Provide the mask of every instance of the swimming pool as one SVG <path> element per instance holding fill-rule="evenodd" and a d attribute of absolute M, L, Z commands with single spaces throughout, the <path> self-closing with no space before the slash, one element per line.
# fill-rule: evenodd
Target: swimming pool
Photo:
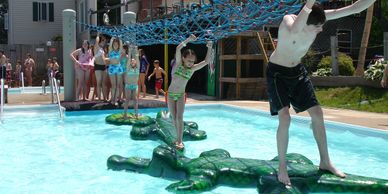
<path fill-rule="evenodd" d="M 155 141 L 134 141 L 129 138 L 130 126 L 117 126 L 105 124 L 105 116 L 119 111 L 97 111 L 67 112 L 64 121 L 58 121 L 58 111 L 53 107 L 35 106 L 35 110 L 26 111 L 22 108 L 17 109 L 7 107 L 4 123 L 0 125 L 0 170 L 1 174 L 0 193 L 151 193 L 168 193 L 164 188 L 176 181 L 157 178 L 142 174 L 107 170 L 106 163 L 107 158 L 113 154 L 151 158 L 152 150 L 160 143 Z M 238 157 L 262 159 L 272 159 L 276 154 L 276 133 L 277 121 L 275 117 L 270 117 L 267 112 L 239 108 L 231 106 L 214 104 L 212 105 L 188 105 L 185 114 L 185 120 L 197 122 L 200 129 L 206 130 L 208 138 L 202 141 L 186 142 L 186 156 L 191 157 L 197 157 L 201 152 L 216 148 L 223 148 L 229 151 L 232 157 Z M 365 128 L 328 122 L 328 143 L 332 160 L 344 172 L 360 175 L 388 179 L 388 133 L 380 131 L 372 131 Z M 290 128 L 290 139 L 289 152 L 295 152 L 305 155 L 317 164 L 319 160 L 319 156 L 309 123 L 302 117 L 295 117 Z M 256 188 L 233 188 L 225 186 L 220 186 L 206 193 L 257 193 Z M 159 109 L 142 109 L 141 113 L 154 117 Z"/>
<path fill-rule="evenodd" d="M 23 90 L 20 86 L 20 88 L 9 88 L 8 90 L 8 94 L 13 94 L 30 93 L 42 93 L 42 87 L 24 87 L 24 89 Z M 51 88 L 49 87 L 51 86 L 46 86 L 45 89 L 46 87 L 46 92 L 47 94 L 50 93 Z M 63 86 L 60 87 L 60 92 L 63 92 Z"/>

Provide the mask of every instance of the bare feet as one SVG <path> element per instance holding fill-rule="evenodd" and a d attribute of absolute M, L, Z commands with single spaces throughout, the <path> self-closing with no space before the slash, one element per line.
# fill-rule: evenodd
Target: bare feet
<path fill-rule="evenodd" d="M 178 141 L 175 141 L 174 144 L 176 149 L 179 151 L 183 150 L 185 146 L 184 146 L 183 142 L 178 143 Z"/>
<path fill-rule="evenodd" d="M 291 182 L 288 175 L 287 169 L 287 165 L 285 164 L 283 164 L 285 165 L 279 164 L 278 175 L 278 181 L 286 185 L 290 186 L 291 184 Z"/>
<path fill-rule="evenodd" d="M 334 165 L 330 164 L 332 163 L 330 161 L 329 164 L 324 164 L 321 162 L 319 167 L 321 170 L 325 170 L 329 171 L 335 175 L 342 178 L 345 178 L 346 176 L 343 172 L 335 168 Z"/>

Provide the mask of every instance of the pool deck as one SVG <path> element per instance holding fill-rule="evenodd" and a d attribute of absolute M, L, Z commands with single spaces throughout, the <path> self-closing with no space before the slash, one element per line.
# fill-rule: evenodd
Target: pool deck
<path fill-rule="evenodd" d="M 388 130 L 388 114 L 373 113 L 341 109 L 329 108 L 323 107 L 325 121 L 327 120 L 345 123 L 379 129 L 384 130 Z M 189 93 L 187 101 L 188 104 L 205 104 L 209 103 L 218 104 L 216 103 L 231 105 L 248 108 L 266 111 L 269 111 L 269 106 L 268 102 L 264 101 L 242 100 L 220 101 L 212 97 Z M 51 95 L 31 94 L 8 94 L 8 105 L 16 105 L 51 104 Z M 161 107 L 165 106 L 164 100 L 164 96 L 160 96 L 157 100 L 154 95 L 148 94 L 146 98 L 141 98 L 139 102 L 139 107 Z M 106 103 L 85 101 L 87 102 L 72 102 L 73 106 L 85 105 L 87 107 L 93 106 L 89 104 L 101 105 L 98 109 L 103 109 L 110 108 Z M 308 116 L 307 112 L 303 112 L 296 115 L 304 116 Z M 294 116 L 296 114 L 291 108 L 291 112 Z M 63 101 L 63 93 L 59 96 Z M 66 105 L 66 102 L 62 103 Z"/>

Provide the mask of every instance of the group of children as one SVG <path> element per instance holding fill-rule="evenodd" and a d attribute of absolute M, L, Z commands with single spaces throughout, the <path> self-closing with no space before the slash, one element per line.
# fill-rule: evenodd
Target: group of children
<path fill-rule="evenodd" d="M 76 95 L 77 101 L 82 94 L 84 101 L 88 94 L 87 83 L 92 70 L 94 70 L 96 79 L 96 84 L 95 91 L 97 99 L 101 101 L 101 92 L 104 100 L 107 100 L 109 93 L 105 84 L 106 74 L 109 75 L 111 86 L 110 90 L 111 96 L 110 103 L 117 106 L 120 99 L 124 95 L 124 119 L 128 119 L 128 109 L 130 101 L 132 100 L 136 119 L 138 116 L 138 107 L 139 89 L 143 90 L 143 97 L 145 97 L 145 87 L 144 83 L 149 67 L 148 61 L 145 57 L 144 52 L 135 45 L 123 45 L 123 43 L 119 38 L 111 37 L 109 47 L 105 46 L 106 38 L 102 35 L 98 33 L 95 45 L 91 48 L 88 41 L 83 42 L 82 47 L 71 53 L 71 57 L 75 64 L 77 83 Z M 182 141 L 183 135 L 183 116 L 185 104 L 185 89 L 187 84 L 194 72 L 209 64 L 211 59 L 212 44 L 211 40 L 207 42 L 208 51 L 205 60 L 196 64 L 197 58 L 195 52 L 190 49 L 184 49 L 189 42 L 196 41 L 196 36 L 192 35 L 179 44 L 176 49 L 174 67 L 171 73 L 172 79 L 167 92 L 162 90 L 163 81 L 167 79 L 167 73 L 159 66 L 160 62 L 156 59 L 153 63 L 154 67 L 153 71 L 147 78 L 149 81 L 155 75 L 155 82 L 156 98 L 160 93 L 166 96 L 169 111 L 175 127 L 177 131 L 177 138 L 174 144 L 179 151 L 185 147 Z"/>
<path fill-rule="evenodd" d="M 32 86 L 32 73 L 35 68 L 36 68 L 35 61 L 34 61 L 29 53 L 28 52 L 27 57 L 22 67 L 22 62 L 18 59 L 15 66 L 15 70 L 13 71 L 12 65 L 9 58 L 7 58 L 4 52 L 5 51 L 0 51 L 0 77 L 5 79 L 5 84 L 9 85 L 9 87 L 14 87 L 12 86 L 19 87 L 21 84 L 22 78 L 21 74 L 23 73 L 26 78 L 27 84 L 27 86 Z"/>
<path fill-rule="evenodd" d="M 96 39 L 96 44 L 91 46 L 87 40 L 84 41 L 81 48 L 77 49 L 70 54 L 71 59 L 74 60 L 76 80 L 76 100 L 88 100 L 91 86 L 94 86 L 94 91 L 92 97 L 94 99 L 108 101 L 110 95 L 110 103 L 117 106 L 119 101 L 125 99 L 126 94 L 124 90 L 125 73 L 127 72 L 127 62 L 131 63 L 130 57 L 131 51 L 130 45 L 124 44 L 120 39 L 113 37 L 110 40 L 110 44 L 106 44 L 106 37 L 99 34 Z M 163 69 L 159 67 L 159 60 L 154 61 L 154 69 L 150 76 L 146 77 L 148 73 L 150 65 L 142 49 L 138 49 L 139 61 L 139 66 L 138 83 L 139 90 L 143 92 L 143 98 L 146 98 L 146 88 L 145 81 L 146 79 L 150 80 L 152 76 L 156 76 L 155 90 L 156 88 L 156 97 L 157 99 L 160 93 L 165 94 L 162 89 L 163 81 L 167 79 L 167 74 Z"/>

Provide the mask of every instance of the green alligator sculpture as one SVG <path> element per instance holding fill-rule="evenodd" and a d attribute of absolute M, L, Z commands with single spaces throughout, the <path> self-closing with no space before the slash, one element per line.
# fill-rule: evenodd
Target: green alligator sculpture
<path fill-rule="evenodd" d="M 172 192 L 198 192 L 210 190 L 220 184 L 238 187 L 257 187 L 259 193 L 299 193 L 322 192 L 333 192 L 382 193 L 387 193 L 388 189 L 388 180 L 379 179 L 347 174 L 347 178 L 340 178 L 326 171 L 322 171 L 307 158 L 299 154 L 287 154 L 288 168 L 288 172 L 293 186 L 287 187 L 277 181 L 277 172 L 278 162 L 277 158 L 270 160 L 264 160 L 240 158 L 232 158 L 226 150 L 221 149 L 217 149 L 201 153 L 199 157 L 191 159 L 184 156 L 183 153 L 167 145 L 160 145 L 154 149 L 152 159 L 133 157 L 128 158 L 116 155 L 110 156 L 107 161 L 108 168 L 114 170 L 125 170 L 148 174 L 152 176 L 177 179 L 181 181 L 169 185 L 166 189 Z"/>
<path fill-rule="evenodd" d="M 174 125 L 172 124 L 172 120 L 168 113 L 161 111 L 157 114 L 154 124 L 149 125 L 145 126 L 134 124 L 130 133 L 131 138 L 137 140 L 146 140 L 150 139 L 155 140 L 160 139 L 168 145 L 173 146 L 176 139 L 176 131 Z M 198 125 L 194 122 L 184 122 L 183 138 L 185 141 L 192 140 L 190 141 L 201 140 L 206 139 L 207 136 L 205 131 L 198 130 Z"/>
<path fill-rule="evenodd" d="M 135 124 L 143 126 L 147 126 L 153 124 L 155 121 L 150 117 L 145 115 L 141 115 L 137 117 L 136 116 L 134 113 L 128 113 L 128 118 L 126 119 L 124 119 L 124 114 L 122 113 L 116 113 L 110 115 L 105 118 L 105 121 L 110 124 L 119 125 L 133 125 Z"/>
<path fill-rule="evenodd" d="M 153 119 L 147 116 L 143 116 L 136 119 L 133 114 L 129 113 L 129 119 L 125 120 L 123 118 L 123 113 L 119 113 L 110 115 L 106 117 L 106 122 L 111 124 L 122 125 L 132 125 L 132 129 L 130 133 L 131 138 L 135 140 L 161 140 L 167 144 L 173 146 L 176 139 L 176 132 L 175 128 L 172 123 L 172 119 L 170 118 L 169 114 L 163 111 L 159 111 L 155 119 Z M 193 141 L 206 139 L 207 136 L 205 131 L 198 130 L 198 125 L 194 122 L 188 122 L 184 122 L 183 140 L 188 141 Z"/>

